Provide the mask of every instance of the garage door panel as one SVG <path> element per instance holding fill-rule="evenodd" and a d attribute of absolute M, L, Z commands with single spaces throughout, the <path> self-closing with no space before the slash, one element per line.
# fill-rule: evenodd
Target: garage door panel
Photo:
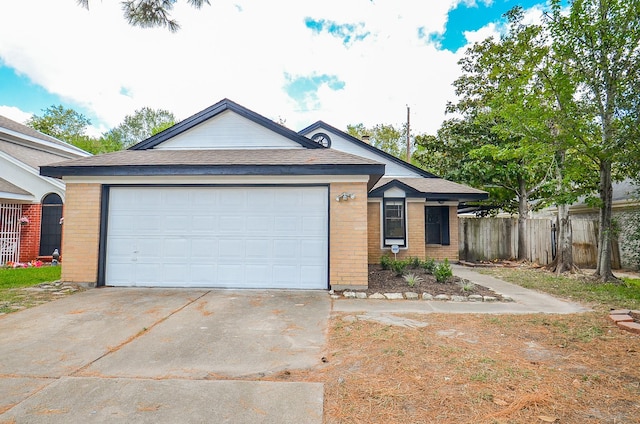
<path fill-rule="evenodd" d="M 265 280 L 271 280 L 272 278 L 271 266 L 268 264 L 252 264 L 245 266 L 245 280 L 248 287 L 253 288 L 257 288 L 263 285 Z"/>
<path fill-rule="evenodd" d="M 273 282 L 276 287 L 286 287 L 296 283 L 300 281 L 300 267 L 293 265 L 274 265 L 272 269 L 273 273 Z"/>
<path fill-rule="evenodd" d="M 178 239 L 166 238 L 159 242 L 162 246 L 162 252 L 160 256 L 167 262 L 177 262 L 175 261 L 183 262 L 187 261 L 191 254 L 190 243 L 187 239 L 182 238 Z"/>
<path fill-rule="evenodd" d="M 323 289 L 327 287 L 328 273 L 328 195 L 326 187 L 233 187 L 112 187 L 110 194 L 107 240 L 105 277 L 107 285 L 126 285 L 249 288 L 306 288 Z"/>
<path fill-rule="evenodd" d="M 261 239 L 254 239 L 250 240 L 247 240 L 245 245 L 246 249 L 246 257 L 256 259 L 260 258 L 262 259 L 270 257 L 270 253 L 272 249 L 272 244 L 271 240 Z"/>
<path fill-rule="evenodd" d="M 263 216 L 248 216 L 246 219 L 246 230 L 248 234 L 268 234 L 272 231 L 273 225 L 273 220 L 271 216 L 261 215 Z"/>
<path fill-rule="evenodd" d="M 215 283 L 217 279 L 217 268 L 215 264 L 207 263 L 209 264 L 201 263 L 196 264 L 191 264 L 191 281 L 199 283 L 205 286 L 212 283 Z"/>
<path fill-rule="evenodd" d="M 245 217 L 239 216 L 230 216 L 226 215 L 224 216 L 220 216 L 219 220 L 220 224 L 220 232 L 224 234 L 242 234 L 246 231 L 245 224 Z"/>
<path fill-rule="evenodd" d="M 321 217 L 303 217 L 301 222 L 302 226 L 301 230 L 303 234 L 311 234 L 326 233 L 327 230 L 326 225 L 326 221 Z"/>
<path fill-rule="evenodd" d="M 324 267 L 321 265 L 312 266 L 314 265 L 303 265 L 300 270 L 301 274 L 301 280 L 303 284 L 308 285 L 314 285 L 322 282 L 325 277 L 324 274 Z"/>
<path fill-rule="evenodd" d="M 218 257 L 222 259 L 243 259 L 245 256 L 245 244 L 244 240 L 230 239 L 221 239 L 219 243 L 219 248 Z"/>
<path fill-rule="evenodd" d="M 197 238 L 191 240 L 191 255 L 194 259 L 198 260 L 215 259 L 218 255 L 218 240 L 213 238 Z"/>

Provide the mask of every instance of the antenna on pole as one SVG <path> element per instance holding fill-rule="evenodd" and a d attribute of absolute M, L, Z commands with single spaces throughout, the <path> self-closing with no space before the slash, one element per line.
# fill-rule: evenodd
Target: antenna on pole
<path fill-rule="evenodd" d="M 410 131 L 410 107 L 406 104 L 407 110 L 407 116 L 406 137 L 406 161 L 410 163 L 411 156 L 411 152 Z"/>

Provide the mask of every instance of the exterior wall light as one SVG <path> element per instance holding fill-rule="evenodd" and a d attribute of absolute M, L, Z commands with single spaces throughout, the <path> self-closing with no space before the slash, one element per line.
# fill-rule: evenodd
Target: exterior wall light
<path fill-rule="evenodd" d="M 341 201 L 346 201 L 350 199 L 355 199 L 355 195 L 356 194 L 343 192 L 344 193 L 342 193 L 336 197 L 336 201 L 340 202 Z"/>

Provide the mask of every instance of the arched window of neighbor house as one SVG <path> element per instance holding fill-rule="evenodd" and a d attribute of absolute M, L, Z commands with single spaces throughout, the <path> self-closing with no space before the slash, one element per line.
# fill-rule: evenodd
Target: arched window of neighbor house
<path fill-rule="evenodd" d="M 58 194 L 50 193 L 45 196 L 42 201 L 41 233 L 39 255 L 42 256 L 51 256 L 54 250 L 58 249 L 59 253 L 62 253 L 61 248 L 61 239 L 62 227 L 61 223 L 63 203 L 61 198 Z"/>

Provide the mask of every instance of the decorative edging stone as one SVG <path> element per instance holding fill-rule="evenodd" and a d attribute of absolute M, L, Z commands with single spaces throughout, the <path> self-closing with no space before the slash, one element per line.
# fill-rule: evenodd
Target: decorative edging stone
<path fill-rule="evenodd" d="M 640 323 L 636 322 L 635 323 L 635 319 L 640 319 L 640 310 L 611 310 L 610 313 L 609 318 L 620 328 L 625 330 L 636 334 L 640 334 Z"/>
<path fill-rule="evenodd" d="M 345 290 L 340 297 L 333 289 L 328 292 L 333 299 L 338 299 L 342 297 L 349 299 L 367 299 L 390 300 L 408 300 L 441 301 L 464 302 L 513 302 L 514 300 L 510 296 L 497 294 L 494 296 L 468 295 L 470 296 L 456 295 L 451 295 L 441 294 L 433 296 L 432 294 L 426 293 L 419 294 L 414 292 L 394 293 L 375 293 L 369 296 L 364 292 Z"/>

